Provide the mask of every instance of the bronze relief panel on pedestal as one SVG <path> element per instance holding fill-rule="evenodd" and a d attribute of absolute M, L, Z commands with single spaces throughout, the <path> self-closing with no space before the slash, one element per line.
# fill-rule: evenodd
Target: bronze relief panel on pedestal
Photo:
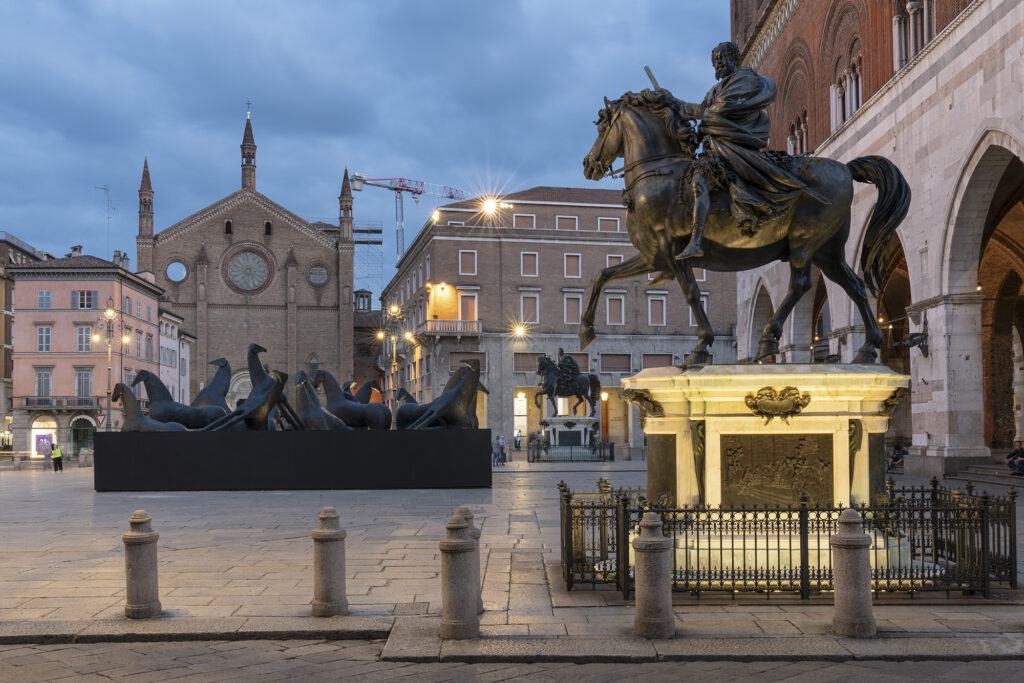
<path fill-rule="evenodd" d="M 833 500 L 833 438 L 831 434 L 814 434 L 786 435 L 721 435 L 722 479 L 721 505 L 726 506 L 762 504 L 798 505 L 801 493 L 807 492 L 811 504 L 831 504 Z"/>

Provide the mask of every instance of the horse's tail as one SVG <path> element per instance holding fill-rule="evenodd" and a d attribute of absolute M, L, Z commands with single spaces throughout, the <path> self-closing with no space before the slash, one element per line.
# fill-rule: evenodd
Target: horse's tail
<path fill-rule="evenodd" d="M 589 380 L 590 388 L 590 397 L 592 405 L 598 405 L 600 401 L 601 386 L 599 376 L 593 373 L 587 375 Z"/>
<path fill-rule="evenodd" d="M 883 271 L 891 255 L 890 247 L 897 228 L 908 212 L 911 199 L 911 190 L 902 173 L 890 160 L 880 156 L 864 156 L 846 163 L 855 181 L 877 185 L 878 198 L 868 221 L 861 253 L 860 262 L 865 281 L 870 291 L 875 294 L 882 284 Z"/>

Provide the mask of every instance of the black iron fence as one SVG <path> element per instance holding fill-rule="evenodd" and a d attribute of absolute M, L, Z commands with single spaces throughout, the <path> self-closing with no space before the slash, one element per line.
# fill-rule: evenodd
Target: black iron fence
<path fill-rule="evenodd" d="M 527 462 L 558 462 L 615 461 L 615 444 L 603 442 L 589 446 L 550 446 L 536 442 L 527 443 Z"/>
<path fill-rule="evenodd" d="M 812 592 L 832 590 L 832 571 L 829 538 L 836 530 L 841 506 L 811 506 L 805 496 L 797 506 L 686 507 L 678 508 L 646 502 L 642 490 L 614 489 L 602 479 L 595 493 L 575 493 L 560 483 L 561 536 L 563 571 L 568 590 L 582 584 L 614 584 L 627 600 L 632 590 L 632 552 L 629 540 L 637 535 L 643 512 L 654 511 L 662 518 L 664 535 L 673 539 L 673 589 L 697 594 L 707 591 L 775 593 L 790 592 L 807 599 Z M 858 506 L 865 532 L 872 538 L 871 557 L 873 583 L 876 591 L 915 592 L 920 591 L 975 592 L 988 596 L 992 584 L 1001 582 L 1017 588 L 1017 565 L 1015 491 L 1004 497 L 943 488 L 933 479 L 931 486 L 896 488 L 890 479 L 885 496 L 875 505 Z"/>

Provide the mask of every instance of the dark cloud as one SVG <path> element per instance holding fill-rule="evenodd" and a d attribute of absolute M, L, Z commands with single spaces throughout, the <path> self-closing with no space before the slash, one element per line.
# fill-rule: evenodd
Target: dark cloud
<path fill-rule="evenodd" d="M 257 151 L 257 189 L 306 217 L 335 217 L 342 170 L 367 172 L 372 177 L 409 177 L 477 192 L 540 185 L 586 186 L 579 164 L 594 140 L 593 121 L 604 97 L 649 86 L 641 66 L 650 64 L 662 85 L 689 99 L 699 99 L 711 84 L 710 49 L 729 34 L 727 1 L 524 0 L 500 2 L 381 0 L 374 2 L 38 2 L 4 4 L 0 11 L 0 150 L 0 227 L 58 255 L 74 242 L 101 256 L 108 252 L 104 195 L 94 187 L 108 183 L 116 203 L 110 247 L 134 251 L 137 194 L 143 156 L 148 155 L 156 196 L 157 228 L 161 230 L 239 187 L 239 149 L 247 98 L 252 100 Z M 394 226 L 394 200 L 390 192 L 369 188 L 356 197 L 356 219 Z M 406 202 L 406 238 L 409 242 L 440 199 L 425 198 L 418 204 Z M 391 230 L 385 237 L 385 276 L 395 257 Z"/>

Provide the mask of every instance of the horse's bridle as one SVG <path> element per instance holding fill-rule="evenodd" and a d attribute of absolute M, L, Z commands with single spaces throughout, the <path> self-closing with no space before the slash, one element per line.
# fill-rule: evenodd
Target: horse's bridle
<path fill-rule="evenodd" d="M 657 155 L 637 160 L 618 169 L 608 168 L 599 179 L 624 177 L 626 173 L 643 164 L 668 158 L 672 158 L 690 156 L 681 151 Z M 613 115 L 606 125 L 606 130 L 610 129 L 620 115 L 625 106 L 619 105 L 616 109 Z M 650 173 L 645 173 L 635 179 L 625 190 L 628 193 L 631 188 L 638 182 L 644 178 L 649 177 Z M 602 136 L 601 146 L 598 152 L 603 152 L 603 148 L 605 143 L 604 136 Z M 662 175 L 659 172 L 655 175 Z"/>

